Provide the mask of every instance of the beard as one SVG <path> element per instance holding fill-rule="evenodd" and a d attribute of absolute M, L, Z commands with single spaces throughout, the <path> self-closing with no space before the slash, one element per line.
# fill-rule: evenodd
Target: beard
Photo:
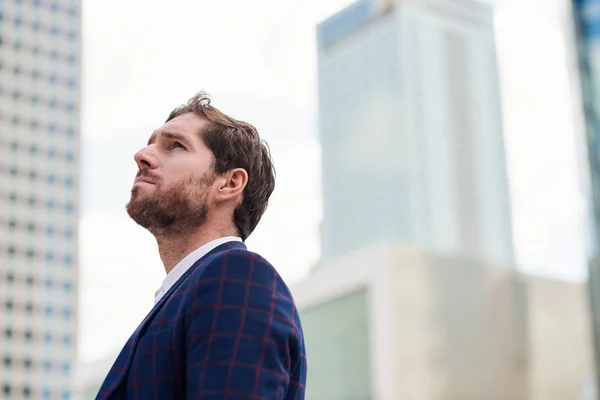
<path fill-rule="evenodd" d="M 164 189 L 157 181 L 153 193 L 141 193 L 143 189 L 138 186 L 134 186 L 131 191 L 131 198 L 126 207 L 127 212 L 134 221 L 155 235 L 183 234 L 199 227 L 205 222 L 208 211 L 208 200 L 209 189 L 215 179 L 215 175 L 209 172 L 201 176 L 193 176 L 182 180 Z"/>

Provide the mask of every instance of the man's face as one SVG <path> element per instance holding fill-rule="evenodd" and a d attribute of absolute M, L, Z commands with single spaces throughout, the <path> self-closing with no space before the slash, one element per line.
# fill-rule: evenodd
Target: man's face
<path fill-rule="evenodd" d="M 131 193 L 131 198 L 127 206 L 127 212 L 134 221 L 154 234 L 161 233 L 182 233 L 199 226 L 203 223 L 209 210 L 215 178 L 213 171 L 214 156 L 198 136 L 198 131 L 207 125 L 207 121 L 191 113 L 187 113 L 174 118 L 153 133 L 146 147 L 137 152 L 134 157 L 139 169 Z"/>

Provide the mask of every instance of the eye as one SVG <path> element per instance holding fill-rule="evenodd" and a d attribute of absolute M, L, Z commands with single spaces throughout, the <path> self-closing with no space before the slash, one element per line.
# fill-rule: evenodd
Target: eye
<path fill-rule="evenodd" d="M 186 149 L 186 148 L 182 143 L 175 141 L 174 143 L 173 141 L 170 147 L 171 147 L 171 149 L 177 148 Z"/>

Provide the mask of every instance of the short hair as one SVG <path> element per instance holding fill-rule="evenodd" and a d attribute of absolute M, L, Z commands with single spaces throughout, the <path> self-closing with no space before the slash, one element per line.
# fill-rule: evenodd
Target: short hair
<path fill-rule="evenodd" d="M 245 241 L 254 230 L 267 208 L 269 199 L 275 187 L 275 169 L 268 144 L 261 138 L 256 128 L 249 123 L 237 120 L 227 115 L 211 105 L 211 98 L 206 92 L 200 91 L 184 104 L 174 109 L 167 118 L 166 123 L 181 114 L 192 113 L 208 121 L 208 125 L 199 132 L 200 137 L 215 156 L 214 172 L 221 174 L 236 168 L 242 168 L 248 173 L 248 182 L 242 194 L 242 200 L 234 212 L 233 221 L 241 238 Z"/>

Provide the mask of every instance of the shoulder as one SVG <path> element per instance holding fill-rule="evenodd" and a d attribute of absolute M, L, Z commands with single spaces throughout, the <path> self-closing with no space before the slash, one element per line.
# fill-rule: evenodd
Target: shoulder
<path fill-rule="evenodd" d="M 244 249 L 237 248 L 223 251 L 213 254 L 192 274 L 190 282 L 191 286 L 188 298 L 192 311 L 207 311 L 230 315 L 225 319 L 238 320 L 242 318 L 240 313 L 245 315 L 242 320 L 250 321 L 263 320 L 266 324 L 270 318 L 280 322 L 274 325 L 268 324 L 273 330 L 277 324 L 279 329 L 292 329 L 296 335 L 300 333 L 299 316 L 291 292 L 275 268 L 265 258 L 258 254 Z"/>
<path fill-rule="evenodd" d="M 244 284 L 259 287 L 267 288 L 291 299 L 291 293 L 275 267 L 260 254 L 241 248 L 226 248 L 208 256 L 193 272 L 191 277 L 191 283 L 195 285 L 212 282 L 216 284 L 223 282 L 234 284 Z"/>

